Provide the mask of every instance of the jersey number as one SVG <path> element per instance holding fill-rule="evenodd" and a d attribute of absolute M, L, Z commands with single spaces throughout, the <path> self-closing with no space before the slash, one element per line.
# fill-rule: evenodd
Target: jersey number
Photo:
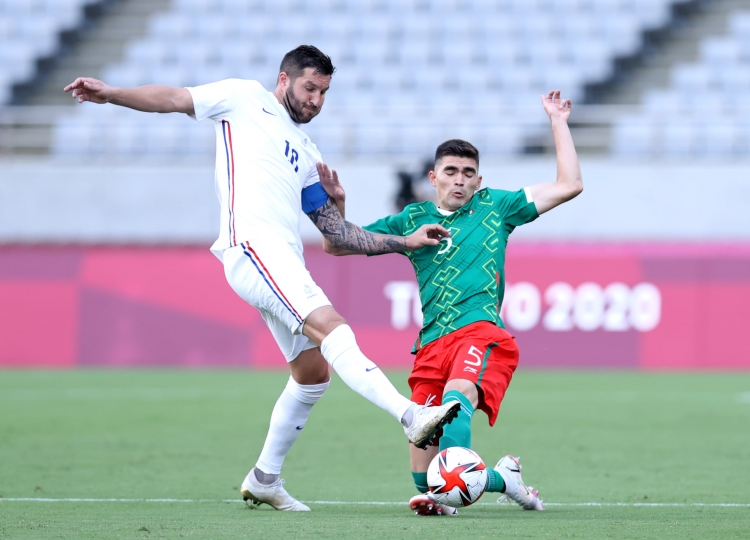
<path fill-rule="evenodd" d="M 285 153 L 286 157 L 290 158 L 290 164 L 294 166 L 295 172 L 298 172 L 298 164 L 297 164 L 299 156 L 297 151 L 290 147 L 289 141 L 285 141 L 286 145 Z"/>
<path fill-rule="evenodd" d="M 471 346 L 467 354 L 476 358 L 475 362 L 468 359 L 463 362 L 467 364 L 473 366 L 480 366 L 482 363 L 482 351 L 474 346 Z"/>

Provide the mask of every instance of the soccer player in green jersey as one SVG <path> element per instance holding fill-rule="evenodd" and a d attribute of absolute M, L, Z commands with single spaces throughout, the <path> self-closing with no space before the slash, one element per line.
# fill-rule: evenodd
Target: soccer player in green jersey
<path fill-rule="evenodd" d="M 425 224 L 439 223 L 452 234 L 435 246 L 404 254 L 410 259 L 417 276 L 424 320 L 413 350 L 416 356 L 409 382 L 414 402 L 432 405 L 454 401 L 462 404 L 458 418 L 444 428 L 438 444 L 440 450 L 454 446 L 471 447 L 471 419 L 476 408 L 488 414 L 490 426 L 494 424 L 503 398 L 518 363 L 519 351 L 514 339 L 505 329 L 499 314 L 504 294 L 505 278 L 504 267 L 506 246 L 512 230 L 582 193 L 583 185 L 577 154 L 567 122 L 573 105 L 569 99 L 561 100 L 559 89 L 542 96 L 542 104 L 550 118 L 557 156 L 557 182 L 536 184 L 516 191 L 481 188 L 482 178 L 479 174 L 479 153 L 473 145 L 463 140 L 450 140 L 437 147 L 434 170 L 429 173 L 430 182 L 436 189 L 438 205 L 428 202 L 410 204 L 399 214 L 381 219 L 363 228 L 375 233 L 406 236 Z M 505 456 L 488 473 L 487 491 L 500 492 L 527 510 L 544 510 L 538 494 L 523 483 L 517 458 Z M 411 446 L 410 453 L 413 480 L 421 494 L 411 499 L 410 506 L 418 515 L 454 515 L 457 510 L 438 503 L 429 491 L 426 476 L 428 465 L 439 450 L 434 446 L 424 451 Z M 335 173 L 320 163 L 319 170 L 322 184 L 343 215 L 345 194 Z M 331 246 L 324 240 L 325 251 L 334 255 L 347 255 L 353 252 Z"/>

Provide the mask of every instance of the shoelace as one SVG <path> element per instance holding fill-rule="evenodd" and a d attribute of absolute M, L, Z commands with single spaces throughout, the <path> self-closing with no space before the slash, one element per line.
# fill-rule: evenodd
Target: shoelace
<path fill-rule="evenodd" d="M 509 504 L 515 504 L 515 502 L 510 499 L 508 495 L 504 494 L 497 499 L 497 504 L 504 504 L 502 503 Z"/>
<path fill-rule="evenodd" d="M 497 501 L 498 504 L 518 504 L 510 498 L 507 494 L 504 494 L 498 498 Z M 538 494 L 534 490 L 533 486 L 526 486 L 530 495 L 537 498 L 540 502 L 544 502 L 538 498 Z"/>

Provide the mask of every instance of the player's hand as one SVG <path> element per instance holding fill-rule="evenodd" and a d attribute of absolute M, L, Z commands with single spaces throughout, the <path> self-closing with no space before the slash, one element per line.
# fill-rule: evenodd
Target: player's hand
<path fill-rule="evenodd" d="M 107 103 L 111 97 L 113 88 L 98 80 L 86 77 L 78 78 L 64 89 L 65 92 L 72 92 L 71 96 L 81 103 L 88 101 L 99 104 Z"/>
<path fill-rule="evenodd" d="M 560 90 L 554 90 L 545 95 L 541 96 L 543 106 L 546 112 L 549 116 L 551 120 L 561 120 L 567 122 L 572 108 L 572 101 L 569 99 L 565 99 L 561 100 L 560 95 L 561 94 Z"/>
<path fill-rule="evenodd" d="M 345 201 L 345 192 L 339 181 L 337 172 L 334 170 L 330 170 L 327 164 L 320 162 L 319 161 L 316 165 L 320 180 L 321 185 L 329 196 L 335 201 Z"/>
<path fill-rule="evenodd" d="M 426 246 L 437 246 L 443 238 L 450 237 L 450 232 L 439 224 L 427 224 L 420 227 L 417 231 L 406 237 L 406 244 L 409 251 L 415 251 Z"/>

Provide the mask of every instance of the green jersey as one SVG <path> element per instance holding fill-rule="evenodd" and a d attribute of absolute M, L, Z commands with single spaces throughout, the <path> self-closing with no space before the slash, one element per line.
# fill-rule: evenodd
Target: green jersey
<path fill-rule="evenodd" d="M 408 205 L 401 213 L 378 220 L 363 228 L 376 234 L 409 235 L 423 225 L 438 223 L 450 231 L 451 237 L 442 240 L 438 246 L 428 246 L 414 252 L 405 252 L 416 272 L 423 312 L 423 325 L 415 346 L 415 350 L 451 332 L 478 321 L 490 321 L 504 328 L 499 311 L 504 296 L 505 280 L 504 268 L 506 247 L 509 236 L 516 227 L 534 220 L 539 215 L 528 191 L 524 189 L 514 192 L 484 188 L 477 191 L 469 202 L 453 213 L 445 216 L 431 201 Z"/>

